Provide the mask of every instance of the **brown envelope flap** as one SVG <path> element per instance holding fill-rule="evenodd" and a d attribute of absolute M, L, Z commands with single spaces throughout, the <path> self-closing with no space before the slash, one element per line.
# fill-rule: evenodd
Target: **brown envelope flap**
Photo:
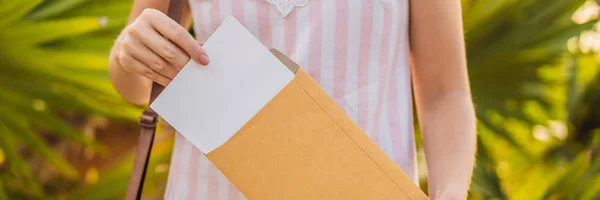
<path fill-rule="evenodd" d="M 301 84 L 305 89 L 305 90 L 319 105 L 325 112 L 329 113 L 329 115 L 347 135 L 350 138 L 361 148 L 363 152 L 369 156 L 374 163 L 377 163 L 380 168 L 408 197 L 413 200 L 420 199 L 428 199 L 427 197 L 416 184 L 414 184 L 411 180 L 393 160 L 387 156 L 375 142 L 370 139 L 368 135 L 364 133 L 360 127 L 350 119 L 338 105 L 334 103 L 326 103 L 332 101 L 328 94 L 323 90 L 318 90 L 314 89 L 320 86 L 307 74 L 303 76 L 297 76 L 294 80 Z"/>
<path fill-rule="evenodd" d="M 347 115 L 336 104 L 328 104 L 324 105 L 321 105 L 324 110 L 335 113 L 332 117 L 336 116 L 341 117 L 335 119 L 340 125 L 352 140 L 357 141 L 357 143 L 366 154 L 369 154 L 372 159 L 377 163 L 386 163 L 381 166 L 382 170 L 387 172 L 391 179 L 399 185 L 411 185 L 411 190 L 404 192 L 413 194 L 407 194 L 410 196 L 419 196 L 423 195 L 422 191 L 415 185 L 414 185 L 401 169 L 388 157 L 384 154 L 377 153 L 382 150 L 365 134 L 361 130 L 359 126 L 354 123 L 347 117 L 343 118 Z M 300 66 L 276 49 L 271 48 L 270 51 L 287 67 L 296 74 Z M 306 90 L 318 102 L 327 102 L 329 97 L 323 90 Z M 295 80 L 308 87 L 318 88 L 318 85 L 310 85 L 316 83 L 307 76 L 300 76 L 295 78 Z"/>

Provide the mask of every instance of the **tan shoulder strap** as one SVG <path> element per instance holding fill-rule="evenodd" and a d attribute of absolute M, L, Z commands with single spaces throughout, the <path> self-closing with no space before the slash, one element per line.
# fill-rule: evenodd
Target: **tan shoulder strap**
<path fill-rule="evenodd" d="M 126 195 L 126 200 L 137 200 L 141 199 L 146 170 L 148 166 L 150 156 L 154 138 L 158 116 L 151 108 L 147 108 L 142 114 L 139 122 L 141 130 L 135 155 L 133 166 L 128 185 Z M 172 19 L 178 22 L 181 22 L 182 13 L 184 8 L 184 4 L 183 0 L 170 0 L 169 7 L 167 15 Z M 152 103 L 165 87 L 155 82 L 153 82 L 151 92 L 149 103 Z"/>

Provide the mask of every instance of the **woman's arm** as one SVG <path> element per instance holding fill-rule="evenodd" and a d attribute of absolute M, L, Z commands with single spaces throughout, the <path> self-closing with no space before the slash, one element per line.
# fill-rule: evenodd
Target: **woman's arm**
<path fill-rule="evenodd" d="M 410 24 L 411 45 L 413 62 L 412 69 L 416 103 L 423 139 L 429 177 L 429 193 L 432 199 L 466 199 L 474 162 L 474 157 L 476 149 L 476 120 L 470 94 L 466 62 L 464 39 L 462 27 L 461 6 L 460 0 L 415 0 L 410 2 L 410 9 L 411 15 Z"/>
<path fill-rule="evenodd" d="M 185 28 L 174 29 L 168 27 L 170 22 L 167 16 L 161 13 L 166 13 L 169 5 L 169 1 L 161 0 L 135 0 L 129 18 L 129 24 L 119 36 L 116 41 L 111 51 L 109 63 L 109 71 L 113 85 L 119 94 L 131 103 L 139 105 L 147 104 L 149 98 L 150 88 L 152 81 L 156 81 L 164 85 L 168 83 L 179 70 L 182 64 L 185 64 L 192 54 L 199 55 L 203 51 L 193 39 L 186 31 L 190 24 L 191 20 L 190 10 L 187 1 L 182 0 L 185 4 L 181 23 Z M 174 47 L 170 51 L 176 53 L 177 58 L 166 57 L 163 53 L 163 48 L 170 46 Z M 178 34 L 186 34 L 183 40 L 170 39 L 168 35 L 176 35 Z M 155 43 L 157 48 L 151 48 L 150 42 Z M 201 64 L 199 57 L 195 55 L 195 60 Z M 193 43 L 199 47 L 193 47 L 188 43 Z M 159 36 L 164 38 L 151 37 L 151 35 Z M 166 26 L 170 32 L 164 32 Z"/>

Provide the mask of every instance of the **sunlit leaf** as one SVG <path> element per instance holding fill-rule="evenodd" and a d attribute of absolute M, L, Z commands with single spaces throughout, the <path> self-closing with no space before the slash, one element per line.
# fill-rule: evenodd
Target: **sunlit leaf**
<path fill-rule="evenodd" d="M 75 18 L 37 22 L 23 22 L 13 26 L 9 29 L 0 32 L 0 41 L 6 44 L 15 43 L 14 45 L 33 45 L 51 41 L 62 38 L 79 35 L 84 33 L 88 33 L 99 29 L 103 26 L 97 17 L 80 17 Z"/>
<path fill-rule="evenodd" d="M 32 105 L 20 105 L 14 101 L 23 100 L 18 98 L 19 97 L 17 93 L 8 93 L 8 95 L 0 94 L 0 99 L 2 99 L 2 102 L 13 105 L 13 109 L 21 114 L 28 116 L 31 120 L 33 124 L 34 123 L 49 131 L 53 131 L 57 134 L 63 137 L 87 146 L 91 145 L 91 141 L 86 139 L 75 129 L 66 123 L 58 119 L 54 116 L 46 111 L 41 110 L 37 111 L 35 109 Z"/>
<path fill-rule="evenodd" d="M 561 178 L 555 182 L 553 186 L 547 190 L 544 199 L 551 198 L 549 197 L 559 195 L 564 198 L 573 199 L 579 199 L 575 197 L 584 191 L 575 192 L 580 189 L 584 189 L 591 185 L 584 183 L 588 183 L 600 169 L 600 162 L 597 158 L 594 163 L 590 166 L 590 159 L 586 154 L 586 152 L 582 152 L 577 158 L 570 163 L 567 170 L 563 173 Z"/>
<path fill-rule="evenodd" d="M 495 170 L 493 163 L 489 158 L 490 156 L 486 153 L 488 151 L 484 145 L 478 142 L 478 154 L 476 164 L 473 173 L 472 183 L 472 187 L 483 196 L 487 199 L 505 199 L 506 197 L 502 189 L 501 182 Z"/>
<path fill-rule="evenodd" d="M 33 179 L 33 174 L 30 168 L 27 164 L 21 157 L 17 151 L 18 149 L 16 146 L 17 143 L 13 135 L 8 132 L 8 128 L 5 126 L 0 126 L 0 136 L 3 140 L 0 140 L 0 146 L 3 150 L 8 160 L 10 161 L 9 168 L 12 172 L 28 179 Z"/>
<path fill-rule="evenodd" d="M 84 198 L 88 200 L 99 200 L 122 199 L 125 193 L 126 186 L 133 163 L 133 154 L 128 154 L 128 156 L 122 160 L 113 167 L 101 173 L 103 174 L 97 183 L 83 186 L 70 194 L 69 199 L 80 199 Z M 173 137 L 160 141 L 154 144 L 146 176 L 146 180 L 144 188 L 144 193 L 147 194 L 151 188 L 152 181 L 165 181 L 166 175 L 165 171 L 160 171 L 154 170 L 159 166 L 169 162 L 171 152 L 173 145 Z M 161 176 L 163 178 L 158 178 L 157 176 Z M 100 193 L 97 191 L 104 191 Z"/>
<path fill-rule="evenodd" d="M 0 199 L 4 200 L 9 198 L 8 197 L 8 196 L 4 188 L 5 188 L 3 183 L 1 179 L 0 180 Z"/>
<path fill-rule="evenodd" d="M 31 12 L 26 18 L 27 19 L 34 20 L 38 20 L 55 16 L 59 15 L 70 10 L 83 3 L 90 0 L 62 0 L 60 1 L 47 1 L 46 4 Z"/>
<path fill-rule="evenodd" d="M 114 0 L 106 0 L 104 1 L 90 1 L 84 4 L 79 6 L 75 9 L 72 9 L 60 15 L 66 17 L 79 16 L 105 16 L 111 18 L 127 18 L 131 9 L 132 5 L 130 1 Z"/>
<path fill-rule="evenodd" d="M 0 27 L 3 30 L 7 30 L 4 26 L 14 23 L 23 17 L 38 5 L 44 1 L 40 0 L 35 0 L 19 1 L 15 1 L 7 0 L 1 2 L 0 11 Z"/>
<path fill-rule="evenodd" d="M 25 118 L 19 118 L 17 112 L 9 108 L 0 108 L 0 111 L 4 114 L 11 116 L 13 118 L 17 118 L 13 121 L 9 121 L 6 116 L 0 114 L 0 118 L 5 124 L 8 129 L 14 130 L 13 134 L 18 133 L 19 139 L 37 152 L 47 161 L 55 166 L 57 170 L 64 174 L 67 178 L 74 179 L 78 177 L 77 171 L 60 155 L 53 150 L 35 133 L 29 129 L 28 124 Z"/>
<path fill-rule="evenodd" d="M 2 148 L 6 155 L 9 162 L 9 168 L 11 172 L 21 178 L 20 182 L 24 187 L 28 188 L 28 194 L 31 196 L 41 197 L 43 192 L 41 186 L 33 175 L 33 173 L 30 167 L 17 151 L 18 150 L 17 146 L 18 142 L 8 128 L 1 124 L 6 124 L 3 119 L 0 118 L 0 138 L 3 138 L 0 141 L 0 148 Z M 4 189 L 1 185 L 0 189 Z M 0 178 L 0 183 L 2 180 Z"/>

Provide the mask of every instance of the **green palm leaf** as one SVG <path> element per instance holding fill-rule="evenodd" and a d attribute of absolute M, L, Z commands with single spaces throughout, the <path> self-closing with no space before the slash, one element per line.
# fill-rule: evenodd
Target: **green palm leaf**
<path fill-rule="evenodd" d="M 31 12 L 26 18 L 26 19 L 33 20 L 42 20 L 48 18 L 57 16 L 74 8 L 90 0 L 63 0 L 61 1 L 46 1 L 44 6 L 41 6 L 37 9 Z"/>
<path fill-rule="evenodd" d="M 2 40 L 10 45 L 21 45 L 26 46 L 33 45 L 37 45 L 63 38 L 79 35 L 101 29 L 103 25 L 99 19 L 100 18 L 88 17 L 78 17 L 76 18 L 65 19 L 46 21 L 41 21 L 37 22 L 33 21 L 29 21 L 23 22 L 13 25 L 10 29 L 0 32 L 0 37 Z M 57 29 L 57 27 L 65 27 L 65 29 Z M 9 44 L 11 43 L 17 43 L 15 44 Z"/>
<path fill-rule="evenodd" d="M 125 196 L 125 191 L 132 168 L 133 162 L 133 154 L 129 154 L 117 164 L 103 172 L 104 175 L 95 184 L 86 185 L 76 189 L 70 193 L 68 199 L 108 200 L 113 199 L 121 199 Z M 163 168 L 170 160 L 170 156 L 173 145 L 173 138 L 165 140 L 157 139 L 157 143 L 153 145 L 150 161 L 146 175 L 146 181 L 144 187 L 144 194 L 154 193 L 155 196 L 163 196 L 160 194 L 156 194 L 156 192 L 164 191 L 164 187 L 160 186 L 156 187 L 156 182 L 162 182 L 163 185 L 167 175 L 166 171 L 160 171 L 156 170 L 161 164 Z M 97 191 L 104 191 L 100 193 Z"/>
<path fill-rule="evenodd" d="M 547 80 L 540 76 L 540 70 L 545 67 L 561 68 L 564 62 L 562 58 L 566 51 L 566 43 L 569 38 L 577 36 L 584 30 L 590 30 L 595 22 L 576 24 L 571 19 L 572 15 L 586 0 L 566 1 L 541 1 L 525 0 L 519 1 L 501 0 L 478 0 L 468 4 L 464 14 L 465 22 L 469 70 L 474 101 L 477 106 L 478 119 L 484 124 L 493 129 L 516 148 L 520 148 L 524 154 L 530 154 L 516 141 L 514 133 L 505 132 L 502 124 L 494 123 L 487 112 L 493 111 L 503 117 L 510 117 L 521 121 L 531 127 L 539 122 L 526 113 L 527 102 L 534 101 L 545 110 L 551 110 L 562 105 L 554 101 L 548 96 L 551 90 L 548 86 L 561 84 L 560 79 L 553 81 Z M 513 108 L 506 107 L 508 101 L 513 103 Z"/>
<path fill-rule="evenodd" d="M 4 28 L 2 29 L 6 31 L 5 27 L 10 24 L 14 23 L 18 21 L 26 15 L 33 9 L 41 3 L 42 3 L 42 0 L 29 0 L 25 1 L 3 1 L 2 4 L 3 5 L 0 9 L 0 28 Z"/>
<path fill-rule="evenodd" d="M 574 192 L 575 189 L 560 191 L 550 189 L 546 191 L 536 176 L 541 176 L 550 169 L 561 169 L 564 163 L 548 161 L 544 159 L 559 150 L 553 148 L 572 145 L 561 145 L 559 141 L 541 142 L 532 133 L 535 126 L 548 126 L 550 121 L 565 121 L 568 115 L 566 105 L 573 99 L 565 96 L 569 93 L 567 69 L 577 69 L 582 66 L 574 65 L 580 54 L 573 55 L 567 49 L 567 41 L 578 36 L 585 31 L 594 30 L 597 19 L 581 24 L 575 23 L 572 19 L 573 15 L 587 0 L 560 1 L 556 0 L 545 1 L 537 0 L 462 0 L 470 82 L 480 128 L 479 140 L 483 141 L 478 150 L 478 165 L 473 175 L 474 192 L 485 198 L 541 199 L 547 194 L 558 194 L 563 195 L 567 192 Z M 597 177 L 597 171 L 593 170 L 582 176 L 577 175 L 571 170 L 563 175 L 581 183 L 581 190 L 592 190 L 587 185 Z M 500 177 L 497 173 L 499 164 L 511 170 L 508 177 Z M 587 108 L 593 102 L 571 106 L 577 109 L 592 113 L 598 112 Z M 571 112 L 572 118 L 593 119 L 592 115 Z M 518 190 L 519 186 L 526 187 L 539 185 L 536 192 L 529 190 Z M 590 169 L 587 165 L 571 165 L 572 170 Z M 574 156 L 586 148 L 581 146 L 578 151 L 573 151 Z M 596 90 L 588 93 L 597 95 L 600 91 Z M 551 181 L 552 176 L 544 176 Z M 517 187 L 510 185 L 517 182 Z"/>
<path fill-rule="evenodd" d="M 27 0 L 23 1 L 1 1 L 0 6 L 0 43 L 4 44 L 0 51 L 0 104 L 8 106 L 0 108 L 0 124 L 2 139 L 0 146 L 6 155 L 8 167 L 13 176 L 1 176 L 7 193 L 29 198 L 41 198 L 49 194 L 48 188 L 40 187 L 38 180 L 28 163 L 28 157 L 23 157 L 21 151 L 27 150 L 42 158 L 66 178 L 73 180 L 80 179 L 77 170 L 50 146 L 39 133 L 40 131 L 58 136 L 92 149 L 97 147 L 95 143 L 84 137 L 79 130 L 61 117 L 61 113 L 70 112 L 86 113 L 118 119 L 133 120 L 139 113 L 139 108 L 132 107 L 121 99 L 113 89 L 106 72 L 108 61 L 107 54 L 116 32 L 123 25 L 127 17 L 127 12 L 107 16 L 100 13 L 78 13 L 73 11 L 77 8 L 85 8 L 90 4 L 101 3 L 106 6 L 130 6 L 131 2 L 114 1 L 106 2 L 79 0 L 51 1 Z M 28 187 L 32 190 L 20 190 Z M 71 17 L 60 17 L 67 14 Z"/>

